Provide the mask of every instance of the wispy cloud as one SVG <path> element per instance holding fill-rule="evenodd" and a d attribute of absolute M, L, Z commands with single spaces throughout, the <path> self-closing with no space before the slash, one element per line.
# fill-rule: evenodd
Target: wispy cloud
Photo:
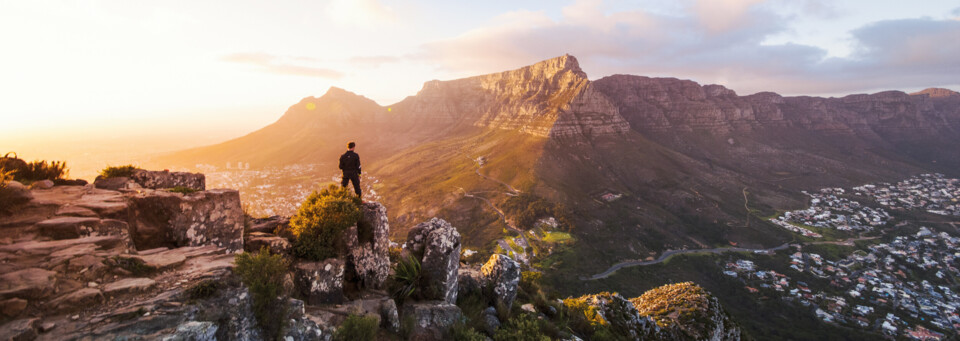
<path fill-rule="evenodd" d="M 343 77 L 343 73 L 332 69 L 293 64 L 288 61 L 311 62 L 316 62 L 316 59 L 301 57 L 283 57 L 262 53 L 236 53 L 228 55 L 222 57 L 221 60 L 233 63 L 253 65 L 259 71 L 277 74 L 323 78 L 332 79 L 339 79 Z"/>
<path fill-rule="evenodd" d="M 788 30 L 790 18 L 771 9 L 779 0 L 701 0 L 688 2 L 683 15 L 666 15 L 643 11 L 603 12 L 601 0 L 580 0 L 564 9 L 560 18 L 552 18 L 542 12 L 523 11 L 504 14 L 489 24 L 451 39 L 424 44 L 418 57 L 445 70 L 460 74 L 495 72 L 567 53 L 577 56 L 586 72 L 594 76 L 621 73 L 692 78 L 700 82 L 724 84 L 743 94 L 769 90 L 789 94 L 839 94 L 877 89 L 957 85 L 960 68 L 960 43 L 960 21 L 926 18 L 875 22 L 848 33 L 855 52 L 844 58 L 828 58 L 828 51 L 821 47 L 797 44 L 765 44 L 766 38 Z M 825 17 L 838 15 L 836 11 L 813 0 L 808 0 L 801 9 Z"/>

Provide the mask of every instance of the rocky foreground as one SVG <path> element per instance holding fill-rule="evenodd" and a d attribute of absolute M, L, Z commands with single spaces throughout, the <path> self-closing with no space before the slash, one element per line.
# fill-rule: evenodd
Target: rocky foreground
<path fill-rule="evenodd" d="M 384 291 L 391 272 L 386 208 L 378 203 L 362 204 L 362 219 L 343 234 L 345 249 L 339 256 L 319 261 L 308 261 L 291 257 L 292 239 L 287 218 L 251 219 L 245 216 L 237 190 L 206 190 L 202 174 L 137 171 L 132 177 L 100 179 L 93 184 L 70 186 L 35 185 L 31 191 L 14 182 L 7 186 L 22 202 L 0 219 L 0 340 L 97 340 L 101 339 L 224 340 L 264 340 L 252 309 L 252 294 L 233 272 L 235 253 L 265 249 L 293 261 L 283 285 L 293 298 L 285 299 L 286 322 L 280 336 L 285 340 L 330 340 L 338 327 L 349 315 L 366 315 L 379 321 L 378 339 L 448 340 L 451 328 L 464 320 L 457 296 L 479 295 L 491 303 L 483 314 L 484 332 L 493 337 L 500 326 L 497 309 L 510 309 L 517 297 L 522 267 L 506 255 L 494 255 L 481 267 L 461 267 L 461 236 L 447 221 L 434 218 L 410 230 L 401 256 L 415 259 L 422 265 L 416 293 L 400 305 Z M 593 321 L 600 321 L 635 339 L 681 339 L 739 340 L 739 330 L 712 299 L 696 320 L 707 324 L 696 330 L 669 324 L 661 317 L 642 314 L 630 301 L 612 293 L 569 299 L 567 303 L 584 307 Z M 543 318 L 557 313 L 553 308 L 536 313 Z M 527 303 L 522 310 L 538 311 Z"/>

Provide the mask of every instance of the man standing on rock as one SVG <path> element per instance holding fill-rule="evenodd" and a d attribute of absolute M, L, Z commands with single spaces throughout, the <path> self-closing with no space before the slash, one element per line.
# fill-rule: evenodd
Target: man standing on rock
<path fill-rule="evenodd" d="M 360 181 L 361 168 L 359 155 L 353 151 L 357 143 L 354 142 L 349 142 L 347 146 L 348 150 L 340 157 L 339 166 L 343 174 L 341 183 L 342 187 L 347 187 L 348 182 L 352 182 L 355 191 L 358 196 L 362 198 L 361 192 Z"/>

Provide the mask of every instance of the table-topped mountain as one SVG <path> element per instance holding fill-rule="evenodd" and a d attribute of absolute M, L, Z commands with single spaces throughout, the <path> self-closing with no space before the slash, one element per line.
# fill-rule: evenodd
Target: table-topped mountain
<path fill-rule="evenodd" d="M 391 237 L 400 238 L 415 224 L 437 215 L 460 227 L 466 247 L 486 247 L 517 226 L 515 212 L 501 210 L 508 199 L 524 194 L 569 208 L 584 269 L 626 259 L 645 258 L 669 249 L 696 248 L 734 244 L 749 247 L 773 247 L 791 239 L 785 230 L 766 224 L 757 214 L 805 206 L 798 190 L 896 179 L 929 170 L 956 176 L 960 156 L 960 94 L 946 89 L 930 89 L 912 94 L 895 91 L 831 98 L 782 96 L 768 91 L 742 97 L 720 85 L 701 85 L 689 80 L 616 75 L 590 81 L 573 56 L 565 55 L 514 70 L 454 80 L 426 82 L 418 94 L 384 107 L 362 96 L 335 87 L 319 98 L 307 97 L 291 107 L 277 122 L 243 137 L 215 145 L 173 153 L 153 160 L 154 166 L 191 168 L 198 164 L 222 165 L 237 161 L 249 163 L 253 169 L 281 165 L 330 162 L 330 174 L 337 172 L 332 164 L 349 140 L 359 143 L 365 172 L 380 179 L 377 190 L 397 221 Z"/>

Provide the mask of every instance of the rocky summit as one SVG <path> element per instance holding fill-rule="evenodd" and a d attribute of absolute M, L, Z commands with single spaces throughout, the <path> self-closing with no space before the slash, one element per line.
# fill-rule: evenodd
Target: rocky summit
<path fill-rule="evenodd" d="M 278 279 L 290 294 L 277 301 L 283 308 L 279 338 L 286 340 L 325 340 L 349 338 L 351 319 L 359 316 L 374 321 L 377 339 L 446 340 L 478 332 L 497 339 L 516 326 L 514 320 L 533 313 L 548 321 L 567 308 L 556 302 L 536 307 L 526 302 L 521 308 L 514 305 L 525 289 L 521 285 L 521 264 L 504 254 L 494 254 L 482 264 L 461 266 L 461 236 L 450 223 L 441 219 L 431 219 L 410 230 L 399 257 L 408 257 L 418 264 L 418 279 L 411 282 L 413 295 L 404 297 L 386 293 L 397 285 L 395 260 L 390 260 L 390 226 L 386 207 L 376 202 L 360 204 L 361 218 L 342 233 L 344 249 L 336 256 L 318 261 L 297 258 L 291 250 L 297 242 L 290 232 L 289 217 L 253 218 L 243 215 L 236 191 L 220 189 L 179 192 L 163 186 L 181 182 L 140 182 L 129 178 L 115 190 L 105 189 L 101 180 L 85 186 L 61 185 L 28 190 L 30 199 L 19 202 L 0 218 L 3 237 L 0 241 L 0 331 L 3 340 L 95 340 L 106 339 L 211 340 L 271 340 L 258 317 L 257 284 L 244 281 L 238 273 L 239 253 L 256 251 L 279 257 L 290 266 Z M 739 332 L 713 300 L 703 307 L 712 325 L 688 325 L 685 318 L 664 328 L 623 297 L 606 293 L 567 300 L 568 304 L 583 308 L 603 325 L 615 326 L 617 334 L 634 339 L 673 339 L 673 335 L 707 336 L 717 340 L 738 339 Z M 479 324 L 478 330 L 464 325 L 464 320 Z M 200 174 L 183 174 L 186 179 L 203 178 Z"/>

